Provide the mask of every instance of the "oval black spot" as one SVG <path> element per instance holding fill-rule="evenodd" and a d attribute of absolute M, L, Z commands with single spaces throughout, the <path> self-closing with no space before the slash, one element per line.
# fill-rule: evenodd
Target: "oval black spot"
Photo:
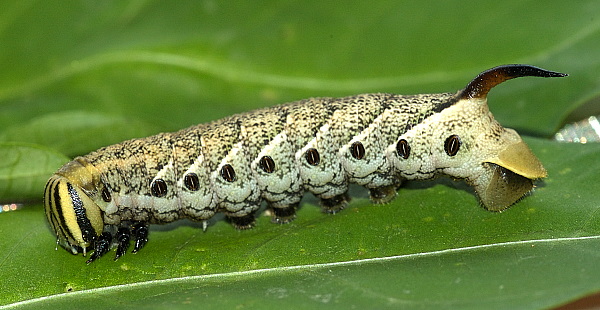
<path fill-rule="evenodd" d="M 275 168 L 275 163 L 273 159 L 269 156 L 263 156 L 259 161 L 259 167 L 264 171 L 268 173 L 270 173 L 274 172 Z"/>
<path fill-rule="evenodd" d="M 104 201 L 106 202 L 110 202 L 112 199 L 110 192 L 108 189 L 109 188 L 105 186 L 102 190 L 101 192 L 101 196 Z"/>
<path fill-rule="evenodd" d="M 199 179 L 197 174 L 192 172 L 187 174 L 184 177 L 184 184 L 187 189 L 191 191 L 198 191 L 199 189 Z"/>
<path fill-rule="evenodd" d="M 166 182 L 162 179 L 157 179 L 153 181 L 151 185 L 151 189 L 152 195 L 159 198 L 165 196 L 167 193 L 167 186 Z"/>
<path fill-rule="evenodd" d="M 450 156 L 455 156 L 458 152 L 460 148 L 462 143 L 460 139 L 457 135 L 452 135 L 446 139 L 444 145 L 445 152 Z"/>
<path fill-rule="evenodd" d="M 310 165 L 315 166 L 319 165 L 320 161 L 320 157 L 319 153 L 316 149 L 312 148 L 311 148 L 306 151 L 305 157 L 307 161 Z"/>
<path fill-rule="evenodd" d="M 408 143 L 405 139 L 400 139 L 402 140 L 399 140 L 396 146 L 397 154 L 404 159 L 408 159 L 410 152 L 411 149 L 409 144 Z"/>
<path fill-rule="evenodd" d="M 221 171 L 220 170 L 222 178 L 229 182 L 233 182 L 236 180 L 236 176 L 234 168 L 229 164 L 225 164 L 227 165 L 222 166 Z"/>
<path fill-rule="evenodd" d="M 350 150 L 351 154 L 354 158 L 359 160 L 365 157 L 365 149 L 362 143 L 357 141 L 352 144 Z"/>

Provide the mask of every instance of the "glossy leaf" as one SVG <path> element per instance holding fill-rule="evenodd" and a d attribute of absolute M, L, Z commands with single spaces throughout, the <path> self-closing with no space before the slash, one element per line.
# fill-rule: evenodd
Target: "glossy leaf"
<path fill-rule="evenodd" d="M 43 193 L 43 189 L 49 175 L 56 171 L 68 158 L 61 154 L 45 147 L 39 145 L 14 142 L 0 143 L 0 202 L 10 202 L 28 200 L 38 201 Z"/>
<path fill-rule="evenodd" d="M 203 233 L 200 224 L 192 223 L 153 227 L 148 245 L 138 255 L 127 254 L 115 263 L 109 258 L 113 253 L 87 266 L 83 257 L 71 255 L 62 249 L 55 252 L 53 240 L 39 206 L 2 214 L 0 267 L 5 275 L 0 281 L 3 288 L 13 288 L 2 294 L 2 299 L 11 302 L 49 295 L 54 297 L 30 301 L 31 306 L 47 305 L 86 304 L 93 305 L 99 294 L 108 297 L 97 305 L 131 304 L 152 306 L 160 300 L 164 303 L 206 303 L 223 306 L 260 303 L 275 306 L 288 301 L 309 306 L 336 304 L 340 306 L 371 304 L 393 307 L 402 304 L 414 308 L 434 306 L 507 308 L 518 304 L 526 308 L 544 307 L 569 300 L 600 289 L 597 247 L 600 241 L 600 214 L 595 192 L 600 176 L 586 167 L 595 165 L 600 151 L 600 145 L 572 145 L 531 139 L 530 143 L 546 165 L 550 176 L 528 197 L 506 212 L 493 214 L 478 207 L 475 197 L 459 183 L 442 180 L 434 182 L 417 182 L 400 191 L 397 199 L 389 205 L 371 207 L 357 190 L 350 208 L 334 216 L 321 215 L 317 207 L 305 203 L 297 220 L 288 225 L 270 224 L 268 217 L 261 217 L 256 228 L 248 231 L 236 231 L 223 221 L 216 221 Z M 79 291 L 71 297 L 65 299 L 61 293 Z M 572 155 L 563 157 L 554 155 L 562 152 Z M 127 283 L 140 283 L 133 286 L 119 286 Z M 23 273 L 36 276 L 23 278 Z M 118 294 L 118 300 L 109 297 Z"/>
<path fill-rule="evenodd" d="M 316 96 L 338 96 L 380 91 L 407 94 L 457 91 L 483 70 L 505 63 L 525 63 L 571 74 L 565 79 L 524 78 L 498 86 L 489 94 L 490 107 L 499 122 L 530 136 L 549 137 L 571 111 L 599 95 L 600 4 L 592 0 L 576 2 L 471 1 L 417 2 L 391 1 L 338 3 L 311 1 L 294 2 L 190 1 L 101 1 L 73 1 L 68 5 L 35 1 L 3 1 L 0 5 L 0 123 L 0 154 L 0 200 L 10 202 L 41 198 L 44 180 L 68 158 L 126 139 L 176 129 L 250 109 Z M 23 308 L 190 307 L 231 307 L 366 308 L 548 308 L 600 290 L 597 262 L 600 230 L 597 193 L 599 145 L 570 145 L 536 139 L 527 139 L 550 173 L 532 195 L 500 215 L 482 210 L 466 185 L 445 180 L 409 184 L 391 205 L 371 206 L 363 190 L 353 189 L 354 200 L 348 209 L 332 217 L 321 214 L 309 196 L 297 219 L 289 225 L 271 225 L 267 217 L 260 218 L 256 229 L 238 232 L 216 217 L 206 233 L 199 223 L 186 222 L 152 228 L 150 243 L 137 255 L 128 254 L 115 263 L 108 256 L 88 266 L 83 258 L 57 250 L 39 202 L 26 204 L 20 210 L 0 213 L 0 304 Z"/>

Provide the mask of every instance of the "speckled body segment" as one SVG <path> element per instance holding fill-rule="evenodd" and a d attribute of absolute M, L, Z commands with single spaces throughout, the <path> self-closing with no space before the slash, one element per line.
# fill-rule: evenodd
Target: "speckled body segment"
<path fill-rule="evenodd" d="M 134 139 L 100 149 L 80 158 L 99 169 L 101 182 L 111 193 L 112 201 L 104 207 L 105 224 L 117 225 L 124 221 L 145 221 L 151 223 L 166 223 L 182 218 L 205 221 L 219 211 L 233 217 L 244 216 L 256 211 L 264 199 L 274 208 L 298 204 L 305 190 L 309 191 L 321 198 L 330 198 L 346 193 L 349 183 L 356 183 L 371 188 L 400 184 L 401 179 L 392 170 L 385 148 L 394 144 L 398 136 L 405 134 L 432 115 L 434 108 L 450 99 L 454 94 L 446 94 L 403 96 L 387 94 L 369 94 L 340 98 L 316 98 L 236 115 L 207 124 L 198 125 L 173 133 L 164 133 L 141 139 Z M 361 141 L 366 150 L 366 157 L 360 160 L 354 159 L 348 149 L 353 141 Z M 167 186 L 167 194 L 162 197 L 153 197 L 150 186 L 155 179 L 163 179 Z M 184 186 L 184 176 L 189 173 L 196 173 L 201 184 L 199 191 L 191 191 Z M 277 168 L 274 173 L 266 173 L 258 167 L 258 161 L 264 156 L 271 156 Z M 309 147 L 318 150 L 322 164 L 314 166 L 306 162 L 304 155 Z M 236 180 L 230 183 L 219 175 L 224 164 L 230 164 L 235 170 Z"/>
<path fill-rule="evenodd" d="M 88 263 L 105 254 L 113 245 L 117 246 L 116 259 L 128 250 L 130 237 L 134 239 L 134 253 L 148 241 L 148 224 L 166 223 L 182 218 L 203 221 L 222 211 L 236 228 L 245 229 L 253 226 L 255 213 L 265 200 L 272 213 L 273 222 L 286 223 L 293 220 L 297 206 L 306 190 L 318 197 L 325 212 L 336 213 L 348 203 L 348 185 L 353 183 L 367 187 L 374 203 L 385 203 L 394 198 L 397 189 L 404 180 L 423 180 L 442 175 L 464 180 L 473 187 L 483 206 L 490 211 L 503 211 L 532 190 L 533 180 L 547 176 L 545 169 L 514 130 L 504 128 L 494 119 L 487 106 L 486 95 L 491 88 L 506 80 L 523 76 L 559 77 L 563 74 L 525 65 L 505 65 L 483 72 L 457 93 L 402 95 L 376 93 L 339 98 L 314 98 L 248 112 L 175 132 L 127 141 L 103 148 L 69 162 L 50 178 L 45 189 L 46 214 L 61 245 L 75 253 L 95 250 Z"/>

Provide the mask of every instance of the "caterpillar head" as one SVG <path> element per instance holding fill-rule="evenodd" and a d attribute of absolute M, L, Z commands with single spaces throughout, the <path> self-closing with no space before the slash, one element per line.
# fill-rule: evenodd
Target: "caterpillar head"
<path fill-rule="evenodd" d="M 55 174 L 49 180 L 46 185 L 44 197 L 45 211 L 48 220 L 58 239 L 59 244 L 74 254 L 82 251 L 85 256 L 87 248 L 93 244 L 97 237 L 103 230 L 103 212 L 96 202 L 91 198 L 98 195 L 97 185 L 99 181 L 98 174 L 94 167 L 82 160 L 76 159 L 65 165 Z"/>
<path fill-rule="evenodd" d="M 478 132 L 471 136 L 465 135 L 465 146 L 472 148 L 470 153 L 472 166 L 470 174 L 466 179 L 473 186 L 485 208 L 492 211 L 502 211 L 516 202 L 533 189 L 533 180 L 547 177 L 547 173 L 542 164 L 514 130 L 505 128 L 496 122 L 488 111 L 486 96 L 491 88 L 509 79 L 525 76 L 550 77 L 562 77 L 567 75 L 526 65 L 506 65 L 490 69 L 482 73 L 469 83 L 466 88 L 456 95 L 457 105 L 463 105 L 465 110 L 480 110 L 476 113 L 482 116 L 468 124 L 463 130 Z M 446 153 L 453 148 L 458 150 L 458 146 L 450 145 L 444 144 Z M 452 141 L 457 145 L 461 141 Z"/>

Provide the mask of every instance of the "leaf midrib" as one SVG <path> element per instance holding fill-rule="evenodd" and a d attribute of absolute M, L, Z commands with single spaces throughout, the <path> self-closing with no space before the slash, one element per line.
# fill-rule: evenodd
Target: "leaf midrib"
<path fill-rule="evenodd" d="M 31 299 L 7 305 L 5 307 L 13 307 L 22 306 L 52 299 L 67 298 L 71 298 L 75 295 L 80 295 L 93 294 L 126 288 L 134 288 L 165 284 L 180 283 L 190 281 L 198 281 L 214 279 L 228 280 L 233 278 L 248 277 L 277 273 L 281 273 L 293 271 L 302 271 L 315 270 L 346 266 L 355 266 L 365 264 L 394 261 L 409 260 L 417 258 L 448 255 L 458 253 L 465 253 L 478 251 L 486 249 L 525 245 L 562 243 L 586 240 L 600 239 L 600 235 L 589 235 L 591 236 L 565 237 L 513 241 L 446 249 L 419 253 L 415 253 L 384 257 L 379 257 L 347 261 L 323 263 L 267 268 L 251 270 L 201 275 L 189 276 L 154 280 L 109 286 L 47 296 Z"/>

